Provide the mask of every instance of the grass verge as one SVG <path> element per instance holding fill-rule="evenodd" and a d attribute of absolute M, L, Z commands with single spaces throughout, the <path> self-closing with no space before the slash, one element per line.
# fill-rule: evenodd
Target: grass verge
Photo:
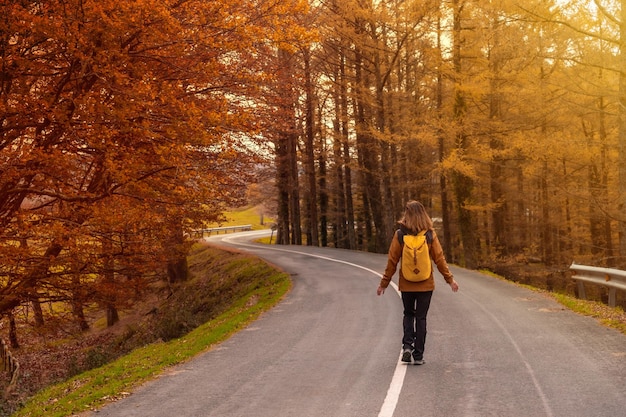
<path fill-rule="evenodd" d="M 600 302 L 579 299 L 568 295 L 556 293 L 549 294 L 558 302 L 569 309 L 577 313 L 597 319 L 602 324 L 608 327 L 618 330 L 626 335 L 626 314 L 621 307 L 611 307 Z"/>
<path fill-rule="evenodd" d="M 207 225 L 207 227 L 237 226 L 250 224 L 253 230 L 265 229 L 275 221 L 272 217 L 265 216 L 261 216 L 258 207 L 249 207 L 238 210 L 229 211 L 226 215 L 226 221 L 221 223 L 212 223 Z"/>
<path fill-rule="evenodd" d="M 167 342 L 153 343 L 137 349 L 127 355 L 99 368 L 78 375 L 64 382 L 48 387 L 29 399 L 25 406 L 14 413 L 11 417 L 64 417 L 99 408 L 107 403 L 123 397 L 139 385 L 155 377 L 168 367 L 181 363 L 208 349 L 212 346 L 224 340 L 256 319 L 262 312 L 266 311 L 278 303 L 291 287 L 291 282 L 287 274 L 274 270 L 267 270 L 268 266 L 260 261 L 242 262 L 241 256 L 236 256 L 229 262 L 225 262 L 219 266 L 224 275 L 236 276 L 240 280 L 247 279 L 246 292 L 235 298 L 233 302 L 224 312 L 181 337 Z M 215 268 L 215 264 L 207 263 L 206 268 Z M 211 270 L 212 275 L 217 271 Z"/>

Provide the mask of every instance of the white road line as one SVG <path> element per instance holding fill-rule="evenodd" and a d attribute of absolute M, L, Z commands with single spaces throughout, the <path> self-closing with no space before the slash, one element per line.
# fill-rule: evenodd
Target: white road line
<path fill-rule="evenodd" d="M 384 402 L 377 417 L 392 417 L 396 408 L 403 385 L 403 383 L 406 373 L 407 366 L 401 362 L 401 352 Z M 268 245 L 268 247 L 262 247 L 263 250 L 270 250 L 293 253 L 317 258 L 348 265 L 367 271 L 379 277 L 382 275 L 378 272 L 354 263 L 349 262 L 324 256 L 311 254 L 303 252 L 272 247 Z M 240 246 L 244 246 L 253 247 L 259 249 L 260 246 L 238 242 L 236 244 Z M 393 282 L 390 283 L 399 297 L 402 296 L 396 284 Z M 235 237 L 240 237 L 243 235 L 238 233 L 238 236 L 226 237 L 222 240 L 229 242 Z"/>
<path fill-rule="evenodd" d="M 503 324 L 492 312 L 488 310 L 480 303 L 466 293 L 462 294 L 476 304 L 479 308 L 492 318 L 492 319 L 498 326 L 513 346 L 521 359 L 535 387 L 536 392 L 541 400 L 546 416 L 553 417 L 554 415 L 547 397 L 537 379 L 533 369 L 529 362 L 528 362 L 521 349 L 512 336 Z"/>
<path fill-rule="evenodd" d="M 401 353 L 400 354 L 387 394 L 380 411 L 377 417 L 392 417 L 396 408 L 403 385 L 403 382 L 405 377 L 407 366 L 400 361 Z"/>

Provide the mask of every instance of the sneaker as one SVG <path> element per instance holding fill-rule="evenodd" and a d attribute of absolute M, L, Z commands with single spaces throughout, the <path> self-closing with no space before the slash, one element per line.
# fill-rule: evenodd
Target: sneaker
<path fill-rule="evenodd" d="M 425 364 L 425 363 L 424 359 L 414 359 L 413 362 L 414 365 L 421 365 Z"/>
<path fill-rule="evenodd" d="M 412 357 L 412 351 L 409 349 L 404 349 L 402 355 L 401 361 L 404 362 L 409 362 L 410 364 Z"/>

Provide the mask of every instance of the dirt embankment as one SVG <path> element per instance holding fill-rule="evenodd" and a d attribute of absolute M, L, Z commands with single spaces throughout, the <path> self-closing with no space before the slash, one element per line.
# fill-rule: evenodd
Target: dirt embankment
<path fill-rule="evenodd" d="M 105 327 L 105 312 L 93 305 L 89 311 L 90 330 L 81 333 L 67 314 L 58 313 L 50 314 L 53 305 L 43 311 L 47 313 L 44 327 L 37 328 L 33 324 L 32 316 L 26 308 L 15 315 L 18 328 L 19 349 L 11 349 L 13 355 L 19 362 L 19 376 L 16 385 L 7 391 L 8 372 L 0 372 L 0 388 L 4 393 L 0 406 L 0 417 L 8 416 L 27 398 L 45 387 L 109 362 L 141 346 L 160 340 L 166 341 L 181 336 L 222 313 L 239 297 L 247 291 L 252 280 L 259 279 L 253 274 L 248 278 L 240 273 L 233 273 L 232 265 L 249 262 L 249 256 L 206 246 L 197 246 L 189 257 L 190 279 L 173 287 L 162 281 L 157 283 L 139 297 L 131 307 L 120 312 L 120 321 L 110 328 Z M 2 323 L 0 335 L 4 340 L 8 340 L 8 324 Z"/>

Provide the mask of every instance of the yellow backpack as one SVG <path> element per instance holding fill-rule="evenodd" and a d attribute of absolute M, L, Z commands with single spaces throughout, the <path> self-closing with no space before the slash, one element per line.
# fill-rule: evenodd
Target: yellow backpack
<path fill-rule="evenodd" d="M 416 235 L 412 235 L 407 233 L 400 233 L 400 242 L 403 243 L 403 249 L 401 257 L 401 271 L 404 278 L 409 281 L 418 282 L 426 280 L 431 276 L 432 266 L 429 250 L 429 240 L 432 240 L 432 235 L 426 231 L 422 231 Z"/>

